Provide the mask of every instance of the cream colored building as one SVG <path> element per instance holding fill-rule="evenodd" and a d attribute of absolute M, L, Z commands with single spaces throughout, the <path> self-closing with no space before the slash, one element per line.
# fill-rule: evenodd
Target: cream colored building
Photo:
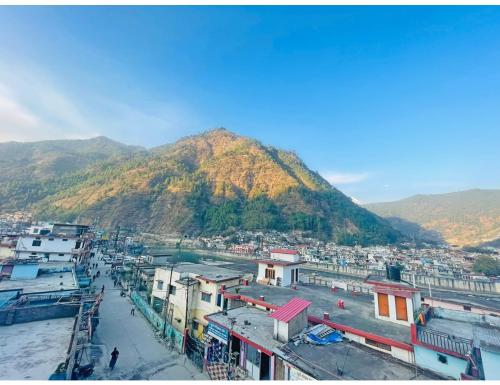
<path fill-rule="evenodd" d="M 196 338 L 203 338 L 204 328 L 209 324 L 204 316 L 226 309 L 229 301 L 221 294 L 224 289 L 242 284 L 243 280 L 251 278 L 252 274 L 247 277 L 243 273 L 221 267 L 202 264 L 183 263 L 176 266 L 172 269 L 167 267 L 156 268 L 153 285 L 151 304 L 156 311 L 165 315 L 165 310 L 167 318 L 173 327 L 182 332 L 187 327 Z M 170 290 L 170 296 L 166 296 Z"/>

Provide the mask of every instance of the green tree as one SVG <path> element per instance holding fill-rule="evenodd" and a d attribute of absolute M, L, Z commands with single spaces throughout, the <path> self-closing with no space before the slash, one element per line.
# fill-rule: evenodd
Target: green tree
<path fill-rule="evenodd" d="M 500 275 L 500 262 L 495 258 L 487 255 L 483 255 L 478 257 L 475 262 L 472 269 L 476 272 L 485 274 L 487 276 L 496 276 Z"/>

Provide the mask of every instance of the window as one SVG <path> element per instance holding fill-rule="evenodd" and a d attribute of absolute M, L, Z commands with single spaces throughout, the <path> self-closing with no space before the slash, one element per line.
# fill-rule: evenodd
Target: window
<path fill-rule="evenodd" d="M 159 290 L 163 290 L 163 283 L 165 283 L 161 280 L 158 280 L 157 283 L 157 289 Z"/>
<path fill-rule="evenodd" d="M 212 294 L 203 292 L 201 292 L 201 300 L 205 302 L 209 303 L 211 302 L 211 298 Z"/>
<path fill-rule="evenodd" d="M 407 302 L 405 297 L 395 296 L 396 312 L 396 319 L 399 320 L 407 321 L 408 320 L 407 309 Z"/>
<path fill-rule="evenodd" d="M 75 245 L 75 249 L 79 249 L 81 245 L 81 241 L 77 241 Z"/>
<path fill-rule="evenodd" d="M 437 353 L 439 354 L 437 354 L 438 358 L 438 361 L 444 364 L 448 364 L 448 361 L 446 356 L 442 354 Z"/>
<path fill-rule="evenodd" d="M 169 294 L 172 295 L 176 295 L 176 286 L 170 285 L 169 286 Z"/>
<path fill-rule="evenodd" d="M 298 267 L 295 271 L 295 282 L 299 282 L 299 270 Z"/>
<path fill-rule="evenodd" d="M 45 253 L 44 257 L 45 256 L 48 260 L 50 257 L 50 253 Z"/>
<path fill-rule="evenodd" d="M 220 294 L 217 294 L 216 305 L 220 307 L 222 304 L 222 294 L 218 293 Z"/>
<path fill-rule="evenodd" d="M 389 310 L 388 295 L 383 293 L 377 293 L 379 315 L 382 316 L 388 317 L 389 315 Z"/>
<path fill-rule="evenodd" d="M 467 311 L 471 311 L 471 306 L 465 305 L 463 305 L 463 310 Z"/>
<path fill-rule="evenodd" d="M 266 268 L 265 273 L 265 278 L 274 279 L 275 279 L 275 270 L 271 268 Z"/>
<path fill-rule="evenodd" d="M 38 228 L 34 228 L 33 231 L 34 234 L 37 234 L 39 230 Z"/>
<path fill-rule="evenodd" d="M 41 246 L 41 240 L 33 240 L 32 245 L 33 246 Z"/>
<path fill-rule="evenodd" d="M 192 332 L 196 332 L 197 333 L 199 325 L 199 322 L 195 319 L 193 319 L 192 322 Z"/>
<path fill-rule="evenodd" d="M 368 346 L 369 345 L 382 349 L 389 351 L 391 351 L 391 346 L 386 344 L 382 343 L 369 339 L 365 338 L 365 342 Z"/>
<path fill-rule="evenodd" d="M 60 253 L 57 255 L 61 256 L 64 256 L 64 253 Z"/>
<path fill-rule="evenodd" d="M 67 239 L 62 239 L 62 241 L 66 242 L 67 241 L 69 240 Z"/>

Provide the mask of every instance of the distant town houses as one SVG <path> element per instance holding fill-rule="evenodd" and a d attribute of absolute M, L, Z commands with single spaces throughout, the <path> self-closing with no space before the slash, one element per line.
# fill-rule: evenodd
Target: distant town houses
<path fill-rule="evenodd" d="M 94 334 L 100 320 L 99 307 L 105 292 L 94 284 L 96 271 L 91 266 L 97 259 L 111 273 L 120 298 L 131 306 L 131 318 L 139 311 L 157 336 L 143 342 L 145 351 L 160 338 L 213 380 L 359 380 L 500 379 L 497 364 L 500 360 L 500 296 L 494 291 L 485 296 L 480 290 L 468 291 L 454 287 L 441 292 L 435 287 L 441 282 L 474 282 L 476 275 L 470 271 L 476 254 L 452 248 L 427 248 L 384 246 L 343 246 L 317 240 L 300 233 L 260 232 L 241 231 L 229 236 L 199 237 L 171 237 L 167 243 L 174 251 L 137 253 L 143 246 L 134 233 L 118 228 L 112 232 L 76 224 L 54 223 L 30 223 L 17 228 L 19 232 L 4 232 L 0 246 L 0 312 L 0 328 L 31 323 L 35 331 L 57 341 L 48 351 L 54 362 L 62 353 L 65 359 L 46 376 L 55 379 L 77 378 L 79 359 L 87 365 L 86 348 L 98 350 Z M 201 251 L 205 255 L 192 262 L 185 261 L 181 250 Z M 71 331 L 61 334 L 56 322 Z M 50 330 L 36 321 L 52 322 Z M 9 352 L 20 348 L 10 343 Z"/>

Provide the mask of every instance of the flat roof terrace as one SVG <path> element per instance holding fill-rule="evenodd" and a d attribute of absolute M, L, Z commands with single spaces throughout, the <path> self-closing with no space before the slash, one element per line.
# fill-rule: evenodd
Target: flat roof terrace
<path fill-rule="evenodd" d="M 282 306 L 295 296 L 307 300 L 312 303 L 308 309 L 308 314 L 322 318 L 324 312 L 329 312 L 331 322 L 342 324 L 350 327 L 405 343 L 410 343 L 411 339 L 410 327 L 381 320 L 375 318 L 375 309 L 372 295 L 361 294 L 353 295 L 349 292 L 341 290 L 334 292 L 329 288 L 310 284 L 298 284 L 295 289 L 253 283 L 248 286 L 239 286 L 238 295 L 258 300 L 260 296 L 264 296 L 264 301 L 278 306 Z M 343 299 L 345 309 L 338 309 L 337 304 L 339 299 Z M 236 294 L 236 287 L 226 289 L 227 293 Z"/>
<path fill-rule="evenodd" d="M 403 363 L 388 355 L 363 346 L 354 342 L 344 341 L 321 346 L 311 344 L 290 342 L 280 349 L 286 357 L 288 361 L 306 373 L 319 380 L 336 380 L 340 379 L 349 380 L 438 380 L 443 378 L 432 373 Z"/>
<path fill-rule="evenodd" d="M 282 343 L 273 338 L 274 324 L 274 319 L 270 317 L 268 313 L 263 310 L 254 308 L 249 306 L 242 306 L 240 307 L 227 310 L 226 314 L 223 312 L 207 315 L 207 319 L 229 330 L 232 328 L 234 334 L 241 339 L 241 337 L 251 344 L 255 344 L 259 349 L 264 348 L 269 351 L 265 354 L 271 354 L 274 349 L 282 346 Z M 232 319 L 234 322 L 232 326 Z"/>
<path fill-rule="evenodd" d="M 220 282 L 241 277 L 243 273 L 233 270 L 217 266 L 202 264 L 198 264 L 184 263 L 174 267 L 174 271 L 181 272 L 185 272 L 194 274 L 198 275 L 200 279 L 205 279 L 216 282 Z M 166 267 L 165 270 L 169 270 Z"/>
<path fill-rule="evenodd" d="M 4 290 L 23 289 L 23 294 L 35 293 L 50 292 L 65 290 L 77 290 L 78 288 L 72 272 L 57 272 L 59 273 L 41 274 L 36 279 L 14 280 L 4 280 L 0 281 L 0 290 Z"/>
<path fill-rule="evenodd" d="M 58 365 L 66 360 L 66 354 L 70 343 L 74 321 L 74 317 L 55 319 L 23 323 L 0 327 L 0 333 L 2 337 L 0 341 L 0 368 L 0 380 L 48 380 L 49 376 L 54 372 Z"/>

